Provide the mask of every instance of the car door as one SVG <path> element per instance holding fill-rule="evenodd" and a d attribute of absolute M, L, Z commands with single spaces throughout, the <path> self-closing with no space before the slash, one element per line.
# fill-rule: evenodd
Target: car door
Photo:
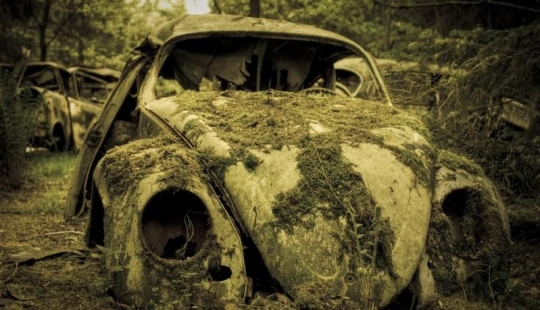
<path fill-rule="evenodd" d="M 100 157 L 100 151 L 104 141 L 113 123 L 117 118 L 121 110 L 130 103 L 130 100 L 134 100 L 130 94 L 137 94 L 137 85 L 138 77 L 143 76 L 145 72 L 144 68 L 149 58 L 145 55 L 137 54 L 125 68 L 117 85 L 111 94 L 102 111 L 94 120 L 90 126 L 88 133 L 85 137 L 74 167 L 72 185 L 68 194 L 66 208 L 64 213 L 65 217 L 71 217 L 82 213 L 85 209 L 85 203 L 87 199 L 89 184 L 94 167 Z"/>
<path fill-rule="evenodd" d="M 82 147 L 84 138 L 91 122 L 104 106 L 104 98 L 101 96 L 97 97 L 99 92 L 106 92 L 107 82 L 98 78 L 79 72 L 71 72 L 68 83 L 72 89 L 76 89 L 76 96 L 70 97 L 70 109 L 73 131 L 73 142 L 75 150 L 80 150 Z"/>

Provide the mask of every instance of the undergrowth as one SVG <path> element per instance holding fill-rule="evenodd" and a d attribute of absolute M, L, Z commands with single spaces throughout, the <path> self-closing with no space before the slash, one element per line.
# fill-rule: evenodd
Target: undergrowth
<path fill-rule="evenodd" d="M 397 52 L 389 53 L 383 56 L 427 64 L 434 64 L 440 67 L 442 76 L 435 87 L 440 96 L 440 102 L 428 119 L 429 126 L 433 134 L 433 141 L 441 146 L 465 155 L 478 163 L 489 176 L 505 189 L 507 195 L 515 197 L 536 197 L 540 186 L 540 129 L 538 125 L 540 106 L 540 37 L 540 23 L 536 23 L 507 30 L 496 30 L 480 28 L 469 30 L 453 30 L 443 36 L 434 29 L 421 29 L 405 23 L 399 25 L 399 31 L 414 39 Z M 512 110 L 515 104 L 510 101 L 518 102 L 519 108 Z"/>
<path fill-rule="evenodd" d="M 26 168 L 27 172 L 24 177 L 22 186 L 19 190 L 5 189 L 0 189 L 0 211 L 19 210 L 21 213 L 54 215 L 61 214 L 64 207 L 71 174 L 76 158 L 76 154 L 72 153 L 53 153 L 43 150 L 38 150 L 26 154 Z"/>
<path fill-rule="evenodd" d="M 28 91 L 18 91 L 16 78 L 7 71 L 0 69 L 0 187 L 5 187 L 15 189 L 20 188 L 23 183 L 27 165 L 25 151 L 28 144 L 33 133 L 34 124 L 37 114 L 39 102 L 32 98 Z"/>

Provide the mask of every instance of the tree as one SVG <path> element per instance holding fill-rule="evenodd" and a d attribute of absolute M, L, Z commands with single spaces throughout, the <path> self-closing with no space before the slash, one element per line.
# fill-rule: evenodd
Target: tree
<path fill-rule="evenodd" d="M 26 92 L 18 92 L 19 79 L 25 68 L 29 54 L 27 50 L 23 50 L 13 67 L 6 66 L 0 67 L 0 189 L 7 187 L 11 189 L 18 189 L 23 184 L 26 168 L 25 149 L 34 129 L 34 123 L 38 110 L 39 104 Z"/>
<path fill-rule="evenodd" d="M 66 25 L 75 14 L 81 9 L 86 0 L 44 0 L 44 2 L 39 1 L 27 1 L 35 26 L 38 30 L 39 44 L 39 60 L 43 61 L 47 60 L 47 50 L 50 45 L 64 29 Z"/>
<path fill-rule="evenodd" d="M 260 0 L 250 0 L 250 12 L 249 16 L 254 17 L 261 17 L 261 11 Z"/>

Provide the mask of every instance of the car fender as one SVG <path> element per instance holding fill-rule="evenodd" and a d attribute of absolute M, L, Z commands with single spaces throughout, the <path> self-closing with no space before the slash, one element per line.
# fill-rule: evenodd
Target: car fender
<path fill-rule="evenodd" d="M 491 181 L 485 176 L 480 168 L 465 158 L 449 152 L 441 151 L 438 157 L 438 165 L 435 172 L 435 183 L 432 215 L 426 250 L 427 257 L 437 291 L 447 294 L 454 292 L 464 292 L 469 296 L 488 296 L 494 281 L 506 281 L 505 277 L 499 278 L 493 273 L 505 270 L 504 261 L 505 252 L 511 244 L 510 233 L 510 227 L 505 207 L 500 196 Z M 491 282 L 486 281 L 488 276 L 492 277 Z"/>
<path fill-rule="evenodd" d="M 140 307 L 149 304 L 176 304 L 182 308 L 197 306 L 202 309 L 211 304 L 243 303 L 248 285 L 244 263 L 242 241 L 232 221 L 210 186 L 206 183 L 204 174 L 198 164 L 195 152 L 177 144 L 167 144 L 167 139 L 154 138 L 136 141 L 117 148 L 105 155 L 96 167 L 93 178 L 103 209 L 103 227 L 106 232 L 104 242 L 107 271 L 117 297 L 124 302 Z M 177 254 L 183 244 L 177 245 L 178 240 L 184 240 L 184 246 L 194 245 L 193 252 Z M 174 255 L 170 252 L 172 246 L 178 246 Z M 179 292 L 181 296 L 169 295 L 171 291 Z M 100 206 L 93 204 L 93 209 Z"/>

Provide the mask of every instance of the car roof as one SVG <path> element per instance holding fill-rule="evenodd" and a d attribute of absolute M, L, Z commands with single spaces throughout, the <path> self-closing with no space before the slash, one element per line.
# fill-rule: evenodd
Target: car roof
<path fill-rule="evenodd" d="M 90 67 L 80 66 L 78 67 L 71 67 L 67 70 L 72 73 L 79 72 L 85 73 L 90 75 L 110 81 L 115 81 L 119 79 L 121 75 L 120 71 L 108 68 L 96 68 Z"/>
<path fill-rule="evenodd" d="M 231 15 L 219 14 L 208 14 L 206 15 L 187 15 L 171 21 L 160 27 L 156 28 L 149 33 L 149 39 L 155 41 L 151 43 L 161 45 L 172 41 L 176 41 L 184 37 L 205 37 L 214 34 L 234 34 L 244 36 L 281 37 L 302 39 L 306 39 L 310 38 L 319 41 L 331 41 L 336 44 L 357 48 L 359 47 L 355 42 L 341 35 L 309 25 L 297 24 L 291 22 Z"/>

